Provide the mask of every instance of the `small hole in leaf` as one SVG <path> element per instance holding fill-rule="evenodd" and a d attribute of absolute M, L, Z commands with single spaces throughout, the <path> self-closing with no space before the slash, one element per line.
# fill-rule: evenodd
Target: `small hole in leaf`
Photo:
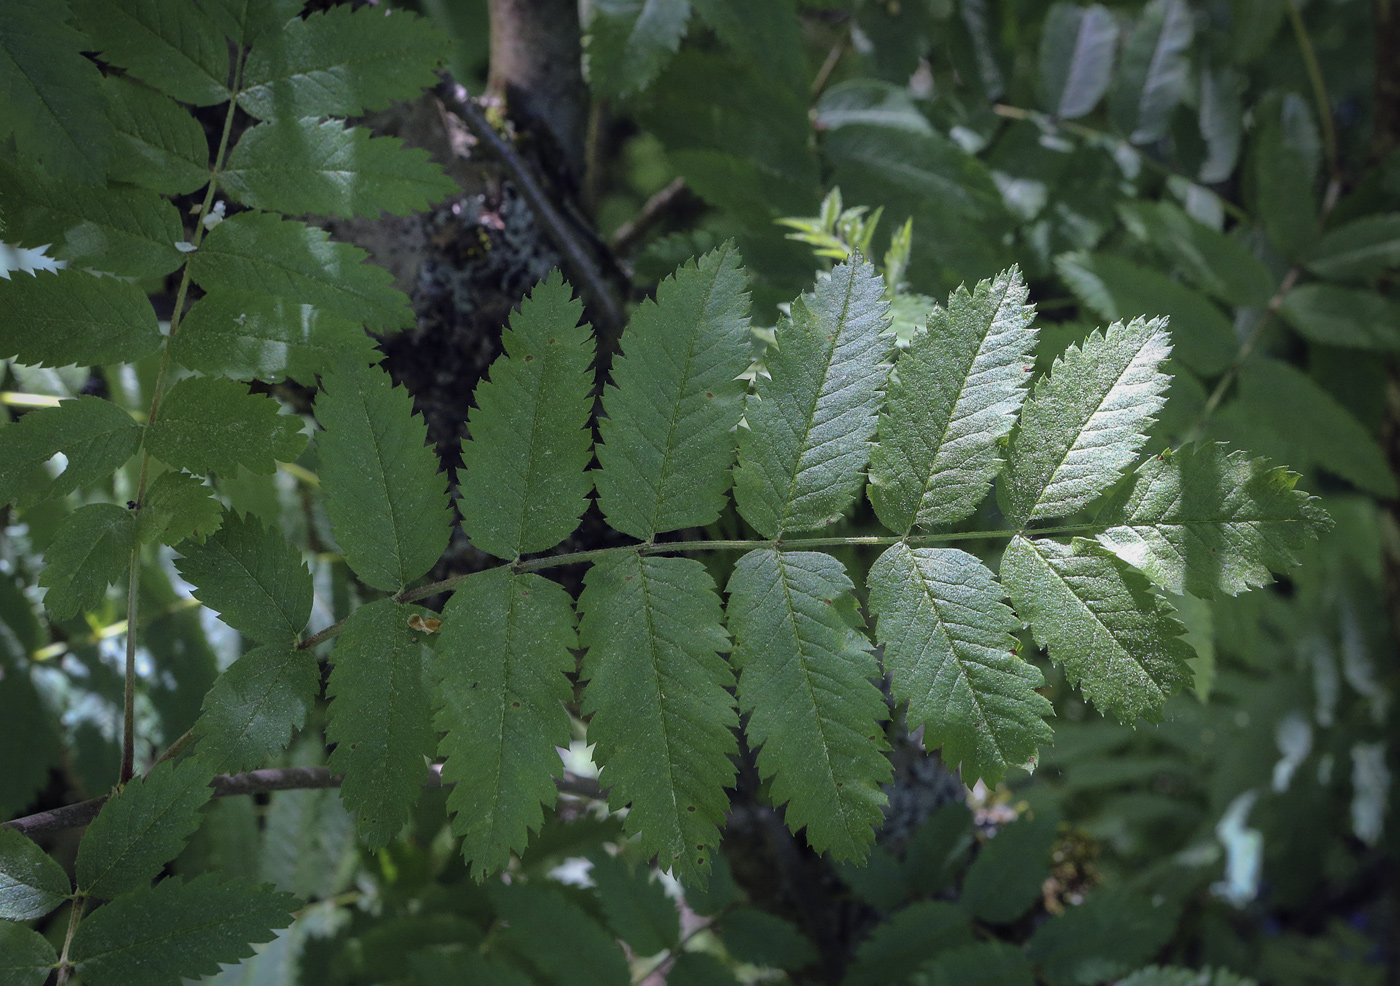
<path fill-rule="evenodd" d="M 512 707 L 519 708 L 521 703 L 518 701 L 513 701 L 512 703 Z"/>
<path fill-rule="evenodd" d="M 525 362 L 530 362 L 534 360 L 534 355 L 527 355 L 523 358 Z"/>

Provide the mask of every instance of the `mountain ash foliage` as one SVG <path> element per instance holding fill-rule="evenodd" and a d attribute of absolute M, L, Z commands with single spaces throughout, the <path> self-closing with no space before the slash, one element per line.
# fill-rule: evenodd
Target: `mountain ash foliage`
<path fill-rule="evenodd" d="M 1193 681 L 1194 651 L 1168 593 L 1214 599 L 1267 583 L 1329 522 L 1292 472 L 1210 440 L 1145 455 L 1148 432 L 1165 406 L 1173 344 L 1165 318 L 1126 317 L 1089 333 L 1036 373 L 1038 334 L 1021 271 L 1013 266 L 933 303 L 903 289 L 897 248 L 881 270 L 854 250 L 796 298 L 771 334 L 752 327 L 746 270 L 732 240 L 680 265 L 632 315 L 591 433 L 594 342 L 571 288 L 556 273 L 535 286 L 504 331 L 504 353 L 478 388 L 455 501 L 405 391 L 392 386 L 369 337 L 411 325 L 409 302 L 362 252 L 295 217 L 408 213 L 455 190 L 426 156 L 344 122 L 430 85 L 446 46 L 425 21 L 383 8 L 339 6 L 300 18 L 298 0 L 1 1 L 0 76 L 9 98 L 0 186 L 6 242 L 51 248 L 65 266 L 0 282 L 0 355 L 29 372 L 106 365 L 104 392 L 48 402 L 0 430 L 0 492 L 34 531 L 50 530 L 41 577 L 47 621 L 73 639 L 121 593 L 141 630 L 166 553 L 201 602 L 249 645 L 218 678 L 201 683 L 193 746 L 119 787 L 81 839 L 74 881 L 29 839 L 0 829 L 0 969 L 3 982 L 37 986 L 56 968 L 96 985 L 177 984 L 253 953 L 300 946 L 335 877 L 265 855 L 252 879 L 157 877 L 198 831 L 215 777 L 307 753 L 326 651 L 329 762 L 359 838 L 387 867 L 436 762 L 462 859 L 476 881 L 510 867 L 545 823 L 570 736 L 574 677 L 610 809 L 627 809 L 618 838 L 692 888 L 695 912 L 714 915 L 740 901 L 717 850 L 741 735 L 788 826 L 835 860 L 865 859 L 886 805 L 888 704 L 879 684 L 968 784 L 1034 766 L 1053 735 L 1043 673 L 1023 657 L 1023 628 L 1096 708 L 1122 722 L 1159 719 L 1164 701 Z M 1175 923 L 1173 908 L 1110 893 L 1037 929 L 1023 948 L 973 938 L 973 922 L 1012 923 L 1037 900 L 1054 827 L 1024 818 L 967 869 L 962 903 L 916 902 L 860 946 L 846 981 L 878 983 L 893 970 L 961 983 L 974 968 L 1027 982 L 1033 962 L 1050 983 L 1097 982 L 1149 962 Z M 491 883 L 472 906 L 506 921 L 498 947 L 461 958 L 480 981 L 523 981 L 504 954 L 549 980 L 579 968 L 601 983 L 627 976 L 613 937 L 577 899 L 545 885 Z M 25 805 L 58 755 L 56 731 L 34 689 L 40 622 L 8 575 L 0 590 L 20 650 L 0 663 L 6 754 L 27 764 L 0 784 L 6 808 Z M 283 531 L 226 507 L 225 478 L 267 475 L 296 462 L 359 589 L 321 579 Z M 686 33 L 687 5 L 599 3 L 593 82 L 605 94 L 645 87 Z M 1111 87 L 1097 52 L 1114 49 L 1117 23 L 1101 8 L 1057 8 L 1046 27 L 1042 96 L 1064 119 L 1087 113 Z M 1138 143 L 1159 137 L 1175 78 L 1137 78 L 1189 42 L 1179 5 L 1155 3 L 1127 40 L 1108 111 Z M 675 913 L 645 875 L 601 854 L 593 874 L 609 925 L 640 955 L 680 948 Z M 274 798 L 267 823 L 343 846 L 349 830 L 332 793 L 297 790 Z M 972 821 L 958 805 L 942 814 L 943 862 L 903 860 L 904 893 L 936 894 L 960 871 Z M 455 514 L 467 538 L 501 564 L 424 590 L 420 583 L 445 550 Z M 728 947 L 749 962 L 801 968 L 811 947 L 786 924 Z M 1112 255 L 1066 258 L 1064 277 L 1118 316 L 1138 314 L 1113 292 Z M 547 554 L 575 532 L 593 492 L 607 524 L 636 543 L 562 556 Z M 672 538 L 734 512 L 752 537 L 710 541 Z M 314 415 L 300 417 L 263 387 L 288 379 L 315 390 Z M 1370 269 L 1350 240 L 1323 252 L 1319 275 Z M 71 900 L 73 916 L 60 948 L 27 925 Z M 742 43 L 726 3 L 693 4 L 726 44 Z M 326 591 L 357 602 L 344 620 L 308 633 Z M 163 325 L 142 287 L 177 280 L 180 304 Z M 224 120 L 212 158 L 191 107 L 219 107 Z M 868 506 L 888 534 L 848 537 L 843 519 Z M 539 571 L 588 564 L 577 600 Z M 854 543 L 883 549 L 863 576 L 837 556 Z M 686 953 L 671 975 L 716 976 L 703 953 Z M 1290 317 L 1315 326 L 1323 300 L 1291 297 Z M 999 564 L 952 545 L 1000 538 Z M 1132 983 L 1185 983 L 1181 970 L 1144 969 Z M 203 189 L 199 213 L 183 216 L 169 197 Z M 1178 358 L 1199 371 L 1215 357 L 1193 341 Z M 450 590 L 440 615 L 412 603 Z M 973 518 L 1000 517 L 997 530 L 965 531 Z M 253 121 L 232 141 L 235 106 Z"/>

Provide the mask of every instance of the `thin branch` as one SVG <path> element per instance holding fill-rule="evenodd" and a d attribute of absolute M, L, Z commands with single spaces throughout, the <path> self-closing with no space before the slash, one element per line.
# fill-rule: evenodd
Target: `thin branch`
<path fill-rule="evenodd" d="M 1340 164 L 1337 138 L 1330 100 L 1314 47 L 1303 20 L 1296 0 L 1289 0 L 1285 5 L 1291 25 L 1299 46 L 1316 104 L 1323 132 L 1323 138 L 1329 174 L 1335 181 L 1340 174 Z"/>
<path fill-rule="evenodd" d="M 580 238 L 546 194 L 530 168 L 515 150 L 491 125 L 466 89 L 445 77 L 433 91 L 446 108 L 460 118 L 479 143 L 499 161 L 561 255 L 566 275 L 585 291 L 592 306 L 608 325 L 600 327 L 614 340 L 620 333 L 626 319 L 620 302 L 601 274 L 598 266 L 580 241 Z"/>
<path fill-rule="evenodd" d="M 328 767 L 306 767 L 272 768 L 215 776 L 210 783 L 214 797 L 250 795 L 286 790 L 322 789 L 339 787 L 343 781 L 343 774 L 333 774 Z M 95 819 L 110 796 L 108 795 L 15 819 L 1 824 L 0 828 L 12 828 L 27 836 L 32 836 L 85 826 Z M 562 794 L 588 799 L 598 799 L 603 795 L 597 780 L 565 772 L 556 781 L 556 788 Z M 438 788 L 452 785 L 441 780 L 442 765 L 434 764 L 424 781 L 424 788 Z"/>
<path fill-rule="evenodd" d="M 610 238 L 609 246 L 616 254 L 624 254 L 638 241 L 659 224 L 676 205 L 681 202 L 688 191 L 683 177 L 677 177 L 665 187 L 651 196 L 636 215 L 620 226 Z"/>
<path fill-rule="evenodd" d="M 850 34 L 848 29 L 842 33 L 830 50 L 824 62 L 813 81 L 810 88 L 810 101 L 815 104 L 827 87 L 835 69 L 844 55 L 849 41 Z"/>

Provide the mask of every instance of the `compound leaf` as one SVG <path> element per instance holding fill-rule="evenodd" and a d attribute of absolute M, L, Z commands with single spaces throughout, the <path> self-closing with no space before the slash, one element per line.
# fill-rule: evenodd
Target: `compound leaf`
<path fill-rule="evenodd" d="M 313 599 L 312 578 L 298 551 L 277 530 L 265 528 L 256 518 L 229 514 L 219 531 L 200 545 L 186 546 L 176 564 L 181 576 L 192 584 L 202 604 L 219 614 L 223 621 L 250 639 L 269 644 L 294 645 L 310 617 Z"/>
<path fill-rule="evenodd" d="M 1158 368 L 1170 353 L 1170 343 L 1163 319 L 1135 320 L 1126 326 L 1116 322 L 1103 334 L 1095 332 L 1056 360 L 1050 374 L 1038 381 L 1011 442 L 998 496 L 1004 513 L 1018 527 L 1028 521 L 1071 514 L 1101 495 L 1131 462 L 1146 439 L 1145 432 L 1164 403 L 1164 392 L 1171 379 Z"/>
<path fill-rule="evenodd" d="M 314 654 L 285 644 L 266 644 L 244 653 L 219 676 L 205 696 L 200 717 L 193 728 L 199 740 L 195 755 L 216 772 L 235 772 L 262 766 L 270 755 L 286 748 L 293 732 L 304 724 L 307 709 L 313 704 L 320 687 L 320 673 Z"/>
<path fill-rule="evenodd" d="M 888 370 L 892 340 L 882 334 L 890 323 L 882 278 L 870 263 L 841 263 L 810 293 L 793 302 L 791 319 L 778 328 L 776 348 L 770 348 L 765 358 L 770 379 L 760 378 L 744 414 L 750 429 L 741 433 L 733 493 L 741 515 L 764 537 L 820 527 L 838 520 L 858 494 Z"/>
<path fill-rule="evenodd" d="M 1118 37 L 1118 28 L 1112 14 L 1100 5 L 1081 7 L 1067 3 L 1055 3 L 1045 18 L 1040 48 L 1038 90 L 1041 105 L 1058 119 L 1075 119 L 1091 112 L 1108 89 Z"/>
<path fill-rule="evenodd" d="M 1151 0 L 1128 36 L 1109 106 L 1114 125 L 1135 143 L 1150 143 L 1161 138 L 1166 132 L 1170 115 L 1186 91 L 1190 67 L 1189 51 L 1194 31 L 1193 13 L 1183 0 Z"/>
<path fill-rule="evenodd" d="M 296 214 L 308 213 L 340 217 L 361 216 L 377 217 L 381 210 L 398 216 L 424 209 L 458 190 L 456 184 L 445 176 L 424 150 L 403 148 L 401 139 L 371 136 L 367 128 L 345 128 L 340 121 L 310 118 L 268 121 L 250 128 L 234 147 L 219 183 L 234 199 L 257 208 Z"/>
<path fill-rule="evenodd" d="M 588 683 L 583 696 L 583 713 L 592 715 L 588 736 L 602 769 L 602 784 L 610 785 L 609 804 L 615 809 L 631 804 L 625 825 L 628 834 L 640 831 L 639 850 L 643 856 L 658 854 L 660 865 L 683 879 L 707 874 L 728 803 L 724 790 L 736 772 L 729 756 L 736 752 L 734 702 L 725 688 L 733 683 L 733 673 L 718 653 L 729 648 L 715 586 L 703 565 L 693 559 L 649 557 L 629 553 L 601 560 L 588 571 L 579 605 L 582 615 L 579 639 L 588 649 L 581 671 Z"/>
<path fill-rule="evenodd" d="M 138 524 L 138 536 L 142 543 L 156 542 L 167 545 L 174 545 L 188 538 L 202 539 L 219 528 L 223 514 L 223 506 L 212 494 L 212 490 L 197 478 L 187 473 L 171 470 L 163 473 L 150 484 L 142 501 Z"/>
<path fill-rule="evenodd" d="M 1195 653 L 1181 635 L 1186 631 L 1168 602 L 1154 592 L 1146 577 L 1093 541 L 1076 538 L 1071 545 L 1017 536 L 1009 543 L 1002 561 L 1002 579 L 1019 615 L 1029 623 L 1036 640 L 1097 708 L 1127 722 L 1139 716 L 1153 718 L 1168 697 L 1194 679 L 1188 662 Z"/>
<path fill-rule="evenodd" d="M 117 76 L 108 76 L 103 83 L 116 133 L 116 151 L 108 171 L 108 179 L 134 184 L 161 192 L 191 193 L 209 181 L 209 147 L 203 129 L 190 113 L 168 97 Z"/>
<path fill-rule="evenodd" d="M 120 4 L 102 0 L 73 0 L 79 19 L 104 59 L 180 101 L 200 107 L 228 101 L 229 49 L 223 33 L 204 7 L 184 0 L 126 0 Z"/>
<path fill-rule="evenodd" d="M 624 356 L 613 359 L 612 379 L 603 399 L 605 416 L 600 422 L 599 470 L 595 474 L 601 508 L 612 527 L 646 541 L 660 533 L 714 522 L 724 506 L 734 454 L 736 429 L 743 410 L 744 382 L 739 379 L 753 358 L 748 329 L 748 300 L 740 255 L 730 242 L 685 265 L 660 285 L 655 303 L 646 300 L 634 315 L 623 338 Z"/>
<path fill-rule="evenodd" d="M 0 284 L 0 301 L 7 315 L 0 323 L 0 356 L 31 366 L 86 365 L 131 362 L 154 351 L 162 342 L 158 321 L 145 292 L 137 285 L 114 278 L 101 278 L 76 270 L 27 274 L 17 272 Z"/>
<path fill-rule="evenodd" d="M 407 327 L 414 323 L 407 298 L 392 285 L 392 276 L 383 267 L 362 263 L 368 254 L 354 246 L 331 241 L 325 231 L 267 213 L 244 212 L 225 220 L 213 229 L 190 260 L 190 274 L 199 285 L 210 292 L 223 289 L 257 292 L 288 300 L 296 304 L 310 304 L 326 312 L 384 329 Z"/>
<path fill-rule="evenodd" d="M 142 428 L 130 415 L 110 401 L 91 396 L 62 401 L 55 407 L 30 411 L 12 425 L 0 431 L 0 460 L 5 466 L 0 475 L 0 503 L 11 503 L 22 509 L 97 482 L 111 474 L 140 448 Z M 54 477 L 42 466 L 60 451 L 68 461 L 63 471 Z"/>
<path fill-rule="evenodd" d="M 426 19 L 398 10 L 335 6 L 325 11 L 287 21 L 284 28 L 257 42 L 247 58 L 238 103 L 245 110 L 258 118 L 294 118 L 356 115 L 388 106 L 391 101 L 411 98 L 437 81 L 433 73 L 447 53 L 449 38 Z"/>
<path fill-rule="evenodd" d="M 973 293 L 961 288 L 950 297 L 948 309 L 936 308 L 929 316 L 928 331 L 915 336 L 909 348 L 901 353 L 889 387 L 887 408 L 880 415 L 879 442 L 871 451 L 869 495 L 878 517 L 890 529 L 905 534 L 915 525 L 926 527 L 954 522 L 967 517 L 984 497 L 1000 465 L 998 444 L 1011 431 L 1026 396 L 1025 384 L 1030 375 L 1035 334 L 1030 327 L 1034 312 L 1026 306 L 1027 288 L 1014 267 L 992 280 L 980 282 Z"/>
<path fill-rule="evenodd" d="M 685 34 L 691 11 L 689 0 L 602 0 L 594 5 L 589 28 L 588 61 L 590 86 L 602 97 L 614 97 L 645 88 L 656 76 L 675 52 Z"/>
<path fill-rule="evenodd" d="M 299 416 L 278 414 L 279 403 L 270 396 L 251 394 L 243 384 L 225 379 L 189 377 L 173 386 L 161 402 L 159 416 L 147 429 L 145 444 L 148 451 L 166 464 L 195 473 L 228 470 L 240 465 L 257 475 L 274 473 L 277 461 L 294 461 L 305 449 L 307 438 L 302 432 L 303 422 Z"/>
<path fill-rule="evenodd" d="M 367 584 L 386 591 L 398 591 L 430 569 L 447 545 L 451 510 L 434 452 L 426 446 L 426 424 L 412 412 L 412 399 L 406 390 L 393 387 L 388 375 L 376 367 L 346 363 L 322 380 L 323 392 L 316 402 L 316 414 L 325 430 L 319 434 L 317 446 L 321 459 L 320 477 L 326 496 L 326 510 L 351 569 Z"/>
<path fill-rule="evenodd" d="M 1206 599 L 1220 593 L 1235 595 L 1271 581 L 1270 571 L 1281 572 L 1298 563 L 1295 553 L 1331 525 L 1315 497 L 1295 488 L 1299 476 L 1262 459 L 1251 460 L 1242 452 L 1227 453 L 1223 445 L 1185 446 L 1170 454 L 1151 458 L 1136 472 L 1131 485 L 1105 507 L 1098 520 L 1111 526 L 1097 537 L 1101 544 L 1169 591 L 1178 595 L 1188 592 Z"/>
<path fill-rule="evenodd" d="M 326 313 L 313 306 L 255 292 L 219 289 L 206 295 L 190 309 L 168 344 L 170 355 L 182 365 L 204 374 L 275 383 L 287 377 L 309 384 L 343 359 L 373 361 L 373 339 L 361 328 L 361 319 Z"/>
<path fill-rule="evenodd" d="M 107 802 L 87 830 L 79 846 L 76 867 L 77 887 L 83 894 L 109 900 L 148 884 L 182 849 L 199 824 L 201 807 L 213 796 L 209 784 L 214 772 L 197 761 L 188 759 L 180 762 L 166 761 L 156 765 L 144 779 L 133 780 Z"/>
<path fill-rule="evenodd" d="M 88 182 L 101 181 L 111 151 L 112 127 L 105 113 L 99 90 L 103 78 L 96 66 L 79 52 L 91 46 L 85 38 L 66 24 L 51 0 L 10 0 L 0 7 L 0 92 L 5 93 L 7 109 L 0 121 L 0 139 L 13 134 L 20 157 L 33 163 L 46 174 Z"/>
<path fill-rule="evenodd" d="M 888 548 L 869 569 L 870 607 L 877 614 L 876 639 L 885 646 L 884 666 L 893 676 L 893 695 L 897 704 L 908 700 L 908 722 L 925 724 L 924 745 L 930 749 L 942 745 L 942 759 L 969 783 L 976 777 L 994 785 L 1010 766 L 1034 766 L 1038 746 L 1051 742 L 1052 732 L 1043 719 L 1053 711 L 1050 702 L 1035 691 L 1044 684 L 1041 673 L 1016 655 L 1013 633 L 1021 628 L 1020 620 L 1001 602 L 1002 588 L 976 557 L 957 549 L 911 548 L 901 542 Z"/>
<path fill-rule="evenodd" d="M 38 583 L 49 589 L 43 603 L 52 618 L 61 620 L 96 607 L 106 593 L 107 588 L 127 571 L 137 536 L 137 522 L 133 512 L 115 504 L 98 503 L 81 506 L 65 520 L 44 554 L 46 564 Z"/>
<path fill-rule="evenodd" d="M 727 588 L 729 626 L 735 638 L 733 660 L 740 670 L 738 693 L 741 711 L 749 715 L 747 734 L 758 755 L 760 774 L 772 779 L 772 803 L 786 806 L 786 823 L 794 832 L 806 825 L 808 842 L 819 852 L 829 851 L 838 859 L 860 858 L 873 840 L 886 798 L 879 785 L 889 780 L 892 767 L 881 751 L 887 748 L 880 722 L 889 716 L 882 695 L 869 681 L 880 673 L 863 634 L 849 579 L 839 561 L 823 553 L 758 549 L 745 554 L 736 565 Z"/>
<path fill-rule="evenodd" d="M 332 771 L 346 773 L 341 795 L 348 808 L 354 812 L 361 839 L 374 850 L 388 843 L 407 820 L 427 774 L 424 759 L 434 754 L 438 739 L 433 725 L 423 646 L 407 620 L 418 611 L 386 598 L 356 608 L 347 620 L 331 657 L 334 666 L 326 689 L 332 699 L 327 736 L 336 745 L 329 762 Z"/>
<path fill-rule="evenodd" d="M 574 693 L 566 674 L 575 671 L 574 650 L 578 645 L 572 601 L 560 585 L 532 574 L 517 574 L 503 567 L 474 573 L 460 584 L 442 614 L 443 625 L 434 663 L 439 701 L 435 724 L 445 735 L 438 748 L 445 757 L 443 781 L 456 784 L 446 800 L 468 865 L 478 879 L 507 865 L 511 852 L 523 853 L 531 831 L 543 824 L 542 804 L 552 804 L 557 794 L 552 777 L 563 768 L 556 748 L 570 744 L 570 719 L 564 707 Z"/>
<path fill-rule="evenodd" d="M 69 957 L 83 981 L 98 986 L 178 986 L 184 980 L 218 972 L 220 963 L 231 964 L 254 953 L 249 943 L 270 941 L 275 930 L 289 926 L 299 901 L 291 895 L 271 891 L 243 880 L 222 881 L 210 874 L 185 883 L 176 877 L 118 898 L 84 918 L 73 939 Z"/>
<path fill-rule="evenodd" d="M 23 921 L 41 917 L 58 907 L 72 892 L 69 880 L 61 865 L 25 836 L 11 829 L 0 829 L 0 919 L 7 921 Z"/>
<path fill-rule="evenodd" d="M 463 470 L 460 475 L 462 528 L 477 548 L 505 558 L 553 547 L 575 529 L 586 506 L 592 478 L 586 471 L 591 455 L 591 437 L 587 428 L 591 405 L 593 347 L 586 324 L 579 324 L 583 308 L 556 270 L 532 290 L 501 335 L 505 354 L 491 365 L 490 379 L 477 385 L 474 408 L 468 413 L 470 439 L 462 445 Z"/>
<path fill-rule="evenodd" d="M 8 986 L 43 986 L 58 962 L 58 956 L 52 944 L 45 938 L 27 926 L 3 920 L 0 924 L 0 980 Z"/>

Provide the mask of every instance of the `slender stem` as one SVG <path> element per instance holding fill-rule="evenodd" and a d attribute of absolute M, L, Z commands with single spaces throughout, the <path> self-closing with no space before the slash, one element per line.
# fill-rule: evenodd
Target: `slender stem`
<path fill-rule="evenodd" d="M 1294 33 L 1298 43 L 1315 100 L 1323 132 L 1324 147 L 1328 163 L 1329 174 L 1335 179 L 1340 173 L 1338 145 L 1331 104 L 1316 53 L 1298 7 L 1296 0 L 1288 0 L 1285 6 Z"/>
<path fill-rule="evenodd" d="M 175 757 L 193 742 L 194 736 L 194 731 L 192 726 L 171 744 L 154 762 L 153 766 Z"/>
<path fill-rule="evenodd" d="M 659 223 L 679 202 L 683 201 L 687 190 L 684 177 L 676 177 L 666 186 L 651 196 L 636 215 L 617 228 L 609 239 L 609 247 L 614 253 L 624 254 Z"/>
<path fill-rule="evenodd" d="M 70 914 L 70 918 L 57 968 L 57 975 L 56 980 L 57 986 L 64 986 L 67 982 L 71 975 L 72 967 L 69 963 L 69 956 L 72 942 L 81 919 L 82 912 L 86 904 L 86 898 L 80 895 L 73 899 Z"/>
<path fill-rule="evenodd" d="M 627 545 L 532 558 L 504 563 L 498 567 L 510 567 L 521 573 L 590 562 L 615 555 L 634 553 L 642 556 L 724 550 L 745 551 L 761 548 L 804 550 L 829 547 L 888 546 L 901 542 L 914 546 L 934 545 L 958 541 L 1008 537 L 1021 533 L 1049 536 L 1095 532 L 1101 530 L 1101 525 L 1081 524 L 1021 531 L 1003 529 L 901 536 L 892 535 L 756 540 L 701 540 Z M 399 593 L 395 598 L 396 602 L 407 603 L 449 591 L 475 573 L 464 573 Z M 297 645 L 299 649 L 310 649 L 340 634 L 346 621 L 341 620 L 306 638 Z"/>
<path fill-rule="evenodd" d="M 1144 153 L 1124 139 L 1073 121 L 1059 120 L 1047 114 L 1019 107 L 1002 104 L 992 106 L 994 114 L 1009 119 L 1032 122 L 1043 128 L 1053 129 L 1072 134 L 1094 142 L 1130 149 L 1148 168 L 1166 176 L 1184 178 L 1195 183 L 1196 179 Z M 1241 207 L 1220 195 L 1221 207 L 1236 220 L 1248 222 L 1251 216 Z"/>
<path fill-rule="evenodd" d="M 819 99 L 829 83 L 833 73 L 845 53 L 851 33 L 847 30 L 842 33 L 829 51 L 827 56 L 811 85 L 810 92 L 810 99 L 813 104 Z"/>
<path fill-rule="evenodd" d="M 685 951 L 685 946 L 689 944 L 691 939 L 703 931 L 708 931 L 735 906 L 731 904 L 711 915 L 709 920 L 690 929 L 676 944 L 675 948 L 668 948 L 664 954 L 652 964 L 652 967 L 632 980 L 632 986 L 639 986 L 656 974 L 658 970 L 668 962 L 674 961 L 676 957 Z"/>
<path fill-rule="evenodd" d="M 119 780 L 123 785 L 134 776 L 135 740 L 134 727 L 135 673 L 137 645 L 140 557 L 140 544 L 133 548 L 129 570 L 123 706 L 123 744 Z M 235 46 L 233 83 L 219 146 L 216 153 L 199 219 L 196 223 L 191 242 L 197 251 L 205 230 L 203 219 L 209 215 L 226 155 L 236 108 L 236 97 L 241 84 L 242 48 Z M 147 424 L 156 422 L 166 386 L 171 360 L 167 338 L 152 392 Z M 178 331 L 191 279 L 188 261 L 183 268 L 170 324 L 170 338 Z M 138 510 L 143 506 L 149 478 L 150 454 L 143 450 L 135 501 Z"/>

